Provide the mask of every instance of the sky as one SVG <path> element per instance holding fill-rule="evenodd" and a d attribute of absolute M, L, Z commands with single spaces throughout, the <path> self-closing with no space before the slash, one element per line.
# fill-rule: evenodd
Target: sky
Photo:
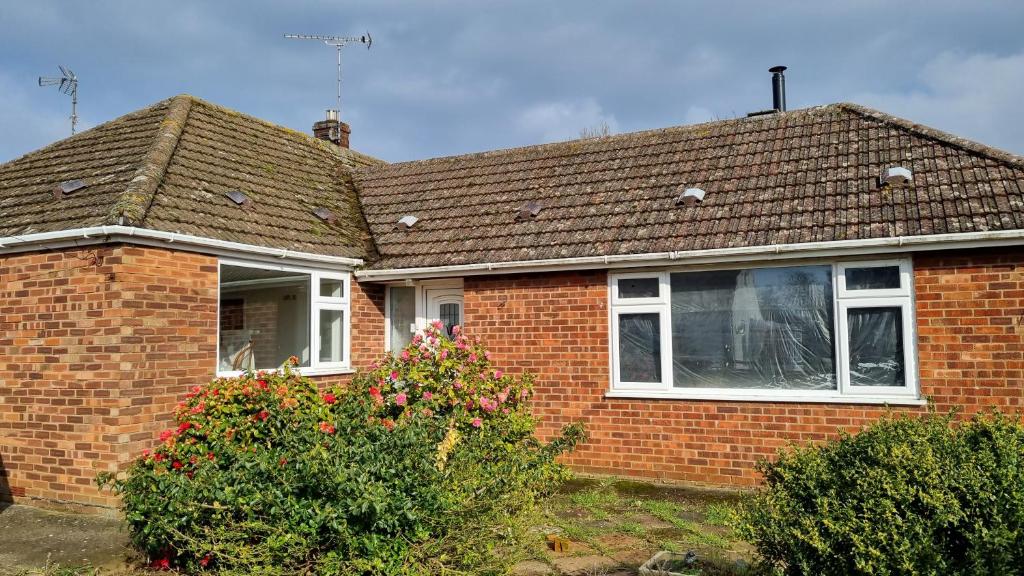
<path fill-rule="evenodd" d="M 59 75 L 57 64 L 69 66 L 79 77 L 79 128 L 86 129 L 182 92 L 306 133 L 335 103 L 335 51 L 319 42 L 283 39 L 285 32 L 374 36 L 371 50 L 353 44 L 345 48 L 342 118 L 352 126 L 352 148 L 387 161 L 401 161 L 570 139 L 604 124 L 617 133 L 736 117 L 771 107 L 770 66 L 785 65 L 789 109 L 848 100 L 1019 154 L 1024 150 L 1024 2 L 971 0 L 717 1 L 482 0 L 262 1 L 32 1 L 0 3 L 0 163 L 10 160 L 69 135 L 70 97 L 37 85 L 37 77 Z"/>

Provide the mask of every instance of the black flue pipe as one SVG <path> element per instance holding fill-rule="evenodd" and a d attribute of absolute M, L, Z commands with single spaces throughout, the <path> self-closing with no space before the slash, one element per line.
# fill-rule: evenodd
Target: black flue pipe
<path fill-rule="evenodd" d="M 783 72 L 788 68 L 785 66 L 774 66 L 768 70 L 773 74 L 772 79 L 773 103 L 773 108 L 778 111 L 786 111 L 786 102 L 785 79 Z"/>

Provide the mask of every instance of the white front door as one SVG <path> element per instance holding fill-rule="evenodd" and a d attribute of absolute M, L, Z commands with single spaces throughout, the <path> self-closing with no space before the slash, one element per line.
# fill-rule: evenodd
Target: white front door
<path fill-rule="evenodd" d="M 461 288 L 428 289 L 425 292 L 427 314 L 426 319 L 428 325 L 439 319 L 444 325 L 446 334 L 451 337 L 451 330 L 454 325 L 463 325 L 463 292 Z"/>

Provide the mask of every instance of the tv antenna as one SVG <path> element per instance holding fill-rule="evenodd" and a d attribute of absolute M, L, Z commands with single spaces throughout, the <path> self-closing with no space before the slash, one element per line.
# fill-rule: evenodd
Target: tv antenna
<path fill-rule="evenodd" d="M 337 100 L 336 104 L 340 120 L 341 108 L 342 61 L 342 48 L 349 43 L 361 43 L 366 45 L 368 50 L 372 44 L 372 38 L 368 32 L 365 35 L 357 37 L 345 37 L 321 35 L 291 34 L 285 34 L 284 37 L 290 39 L 316 40 L 323 41 L 326 45 L 335 47 L 337 52 Z"/>
<path fill-rule="evenodd" d="M 77 96 L 78 80 L 76 76 L 69 68 L 59 65 L 62 76 L 58 78 L 54 77 L 39 77 L 38 82 L 39 86 L 43 87 L 48 86 L 58 86 L 58 90 L 66 95 L 70 95 L 72 99 L 72 112 L 70 117 L 71 123 L 71 134 L 75 135 L 78 118 L 77 113 Z"/>

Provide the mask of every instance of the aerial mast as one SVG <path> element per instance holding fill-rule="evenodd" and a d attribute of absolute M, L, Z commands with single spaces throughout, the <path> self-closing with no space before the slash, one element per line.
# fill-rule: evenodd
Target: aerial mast
<path fill-rule="evenodd" d="M 337 52 L 337 86 L 336 107 L 339 119 L 341 118 L 341 96 L 342 74 L 342 48 L 349 43 L 361 43 L 366 45 L 368 50 L 372 44 L 372 38 L 368 32 L 365 35 L 357 37 L 346 37 L 322 35 L 292 34 L 285 34 L 284 37 L 290 39 L 315 40 L 324 42 L 326 45 L 335 47 Z"/>
<path fill-rule="evenodd" d="M 59 78 L 53 77 L 39 77 L 38 82 L 39 86 L 43 87 L 48 86 L 58 86 L 58 90 L 66 95 L 70 95 L 72 99 L 72 110 L 70 118 L 71 122 L 71 134 L 75 135 L 78 118 L 77 113 L 77 94 L 78 80 L 76 76 L 70 69 L 60 65 L 58 67 L 63 75 Z"/>

